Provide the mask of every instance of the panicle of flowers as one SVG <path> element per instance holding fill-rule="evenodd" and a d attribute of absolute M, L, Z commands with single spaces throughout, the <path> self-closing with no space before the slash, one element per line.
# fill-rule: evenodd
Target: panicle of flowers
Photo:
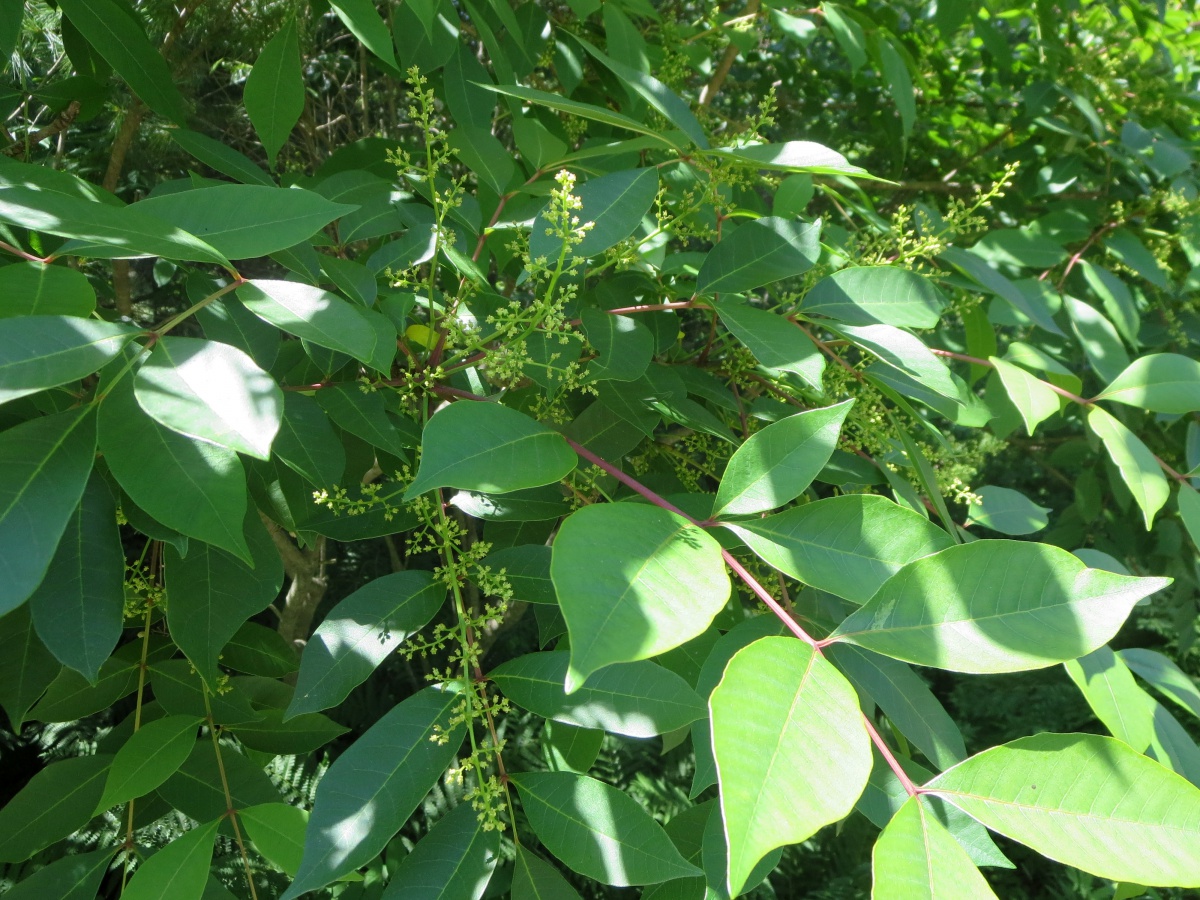
<path fill-rule="evenodd" d="M 165 589 L 154 576 L 149 566 L 139 563 L 126 565 L 124 580 L 124 617 L 128 619 L 144 617 L 149 608 L 166 608 L 167 596 Z"/>

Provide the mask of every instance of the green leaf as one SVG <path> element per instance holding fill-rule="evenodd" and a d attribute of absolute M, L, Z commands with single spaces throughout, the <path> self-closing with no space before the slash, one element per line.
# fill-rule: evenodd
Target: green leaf
<path fill-rule="evenodd" d="M 1088 426 L 1100 438 L 1113 462 L 1117 467 L 1125 484 L 1142 511 L 1146 530 L 1150 530 L 1156 513 L 1162 508 L 1169 496 L 1170 490 L 1168 483 L 1154 455 L 1139 438 L 1116 418 L 1098 406 L 1093 406 L 1088 413 Z"/>
<path fill-rule="evenodd" d="M 120 352 L 122 348 L 138 335 L 137 330 L 123 325 L 68 316 L 39 315 L 19 318 L 5 323 L 0 338 L 0 404 L 5 402 L 79 379 L 96 371 Z"/>
<path fill-rule="evenodd" d="M 1111 400 L 1153 412 L 1184 415 L 1200 409 L 1200 361 L 1179 354 L 1163 353 L 1140 357 L 1117 375 L 1096 399 Z"/>
<path fill-rule="evenodd" d="M 1020 414 L 1029 435 L 1032 435 L 1039 424 L 1058 412 L 1061 404 L 1060 397 L 1049 386 L 1020 367 L 994 356 L 990 358 L 1009 398 Z"/>
<path fill-rule="evenodd" d="M 513 590 L 514 600 L 538 604 L 557 605 L 557 599 L 550 573 L 552 550 L 548 546 L 531 544 L 507 547 L 491 552 L 481 561 L 481 566 L 486 566 L 495 574 L 502 570 Z"/>
<path fill-rule="evenodd" d="M 866 170 L 848 163 L 844 156 L 818 143 L 807 141 L 791 141 L 777 144 L 748 144 L 727 148 L 719 148 L 709 151 L 707 155 L 719 159 L 730 159 L 762 169 L 804 173 L 872 177 Z"/>
<path fill-rule="evenodd" d="M 513 775 L 512 780 L 519 792 L 531 828 L 548 850 L 575 872 L 605 884 L 620 886 L 654 884 L 676 878 L 701 874 L 700 870 L 683 859 L 659 824 L 628 794 L 588 776 L 571 773 L 527 772 Z"/>
<path fill-rule="evenodd" d="M 423 451 L 416 478 L 405 493 L 406 500 L 438 487 L 455 487 L 463 490 L 502 493 L 558 482 L 576 467 L 578 459 L 561 435 L 523 414 L 496 403 L 474 402 L 456 402 L 437 412 L 426 424 L 423 435 Z"/>
<path fill-rule="evenodd" d="M 131 8 L 122 6 L 109 0 L 67 0 L 59 5 L 62 11 L 96 51 L 116 70 L 140 99 L 153 110 L 178 125 L 182 125 L 187 117 L 187 106 L 173 80 L 171 71 L 165 59 L 150 42 Z"/>
<path fill-rule="evenodd" d="M 293 645 L 275 630 L 253 622 L 245 622 L 222 650 L 221 663 L 237 672 L 274 678 L 281 678 L 299 670 L 299 657 Z"/>
<path fill-rule="evenodd" d="M 1137 648 L 1130 648 L 1119 651 L 1119 655 L 1130 669 L 1180 706 L 1200 718 L 1200 690 L 1192 679 L 1177 666 L 1172 660 L 1152 650 Z"/>
<path fill-rule="evenodd" d="M 137 506 L 164 525 L 189 536 L 220 547 L 249 561 L 250 555 L 243 530 L 247 505 L 245 473 L 236 452 L 181 435 L 158 424 L 142 411 L 135 396 L 132 379 L 124 379 L 114 385 L 99 407 L 99 445 L 111 473 Z"/>
<path fill-rule="evenodd" d="M 228 642 L 250 616 L 262 611 L 276 599 L 283 581 L 283 565 L 271 537 L 257 519 L 254 509 L 246 516 L 251 566 L 224 550 L 207 544 L 194 545 L 185 559 L 172 546 L 165 549 L 165 585 L 170 599 L 167 605 L 167 620 L 173 639 L 213 691 L 217 688 L 219 655 Z"/>
<path fill-rule="evenodd" d="M 263 320 L 289 333 L 323 347 L 347 354 L 368 365 L 375 358 L 380 337 L 364 311 L 334 294 L 313 286 L 292 282 L 257 279 L 241 285 L 237 291 L 238 298 L 246 308 Z"/>
<path fill-rule="evenodd" d="M 516 169 L 514 160 L 502 143 L 491 132 L 490 127 L 478 127 L 460 123 L 448 136 L 448 143 L 463 164 L 475 173 L 481 184 L 485 184 L 498 194 L 503 194 Z"/>
<path fill-rule="evenodd" d="M 253 161 L 241 153 L 222 142 L 199 133 L 182 128 L 177 128 L 170 131 L 170 137 L 182 148 L 207 166 L 242 183 L 274 187 L 275 183 L 269 174 Z"/>
<path fill-rule="evenodd" d="M 810 386 L 822 392 L 822 374 L 825 365 L 824 358 L 810 338 L 781 315 L 735 302 L 725 301 L 717 305 L 717 311 L 722 323 L 757 359 L 762 365 L 770 369 L 793 373 Z"/>
<path fill-rule="evenodd" d="M 894 45 L 893 40 L 886 37 L 879 37 L 878 48 L 882 71 L 900 116 L 904 138 L 910 137 L 917 116 L 915 94 L 911 78 L 904 58 Z"/>
<path fill-rule="evenodd" d="M 366 48 L 395 73 L 399 73 L 400 69 L 396 62 L 392 36 L 370 0 L 331 0 L 330 5 L 348 29 Z"/>
<path fill-rule="evenodd" d="M 594 223 L 581 242 L 568 250 L 568 256 L 587 258 L 597 256 L 632 235 L 653 204 L 659 188 L 659 177 L 657 168 L 651 167 L 617 172 L 592 179 L 578 186 L 572 192 L 583 204 L 573 215 L 578 217 L 580 224 Z M 563 238 L 546 232 L 552 228 L 544 209 L 534 221 L 530 237 L 530 257 L 546 257 L 552 269 L 563 252 Z"/>
<path fill-rule="evenodd" d="M 1139 238 L 1123 226 L 1112 231 L 1103 240 L 1105 248 L 1119 260 L 1158 288 L 1167 289 L 1167 277 L 1157 260 L 1139 239 Z"/>
<path fill-rule="evenodd" d="M 278 358 L 283 337 L 280 331 L 251 313 L 232 296 L 227 295 L 210 302 L 196 311 L 196 318 L 203 328 L 206 338 L 236 347 L 251 357 L 261 368 L 269 369 Z M 198 302 L 218 290 L 217 284 L 210 280 L 193 276 L 188 279 L 187 288 L 189 299 Z"/>
<path fill-rule="evenodd" d="M 969 523 L 976 523 L 1006 535 L 1022 535 L 1036 533 L 1047 526 L 1050 509 L 1037 505 L 1023 494 L 1011 489 L 990 485 L 977 488 L 974 492 L 980 500 L 970 506 Z"/>
<path fill-rule="evenodd" d="M 541 734 L 542 755 L 550 771 L 570 771 L 585 775 L 595 763 L 605 740 L 605 734 L 602 730 L 582 728 L 565 722 L 546 721 Z"/>
<path fill-rule="evenodd" d="M 1179 887 L 1200 887 L 1200 791 L 1181 777 L 1115 739 L 1093 735 L 1043 733 L 984 751 L 934 779 L 925 788 L 961 809 L 991 829 L 1028 846 L 1042 855 L 1106 879 Z"/>
<path fill-rule="evenodd" d="M 82 828 L 90 821 L 101 794 L 112 756 L 102 755 L 70 758 L 51 763 L 39 771 L 0 811 L 0 862 L 20 862 Z"/>
<path fill-rule="evenodd" d="M 1093 370 L 1102 381 L 1111 381 L 1129 365 L 1129 359 L 1115 327 L 1098 311 L 1088 304 L 1069 296 L 1064 296 L 1064 305 L 1070 315 L 1072 331 L 1083 348 Z"/>
<path fill-rule="evenodd" d="M 996 896 L 963 848 L 926 806 L 918 795 L 907 801 L 890 821 L 877 840 L 872 855 L 874 885 L 872 895 L 877 900 L 900 897 L 904 900 L 980 900 Z"/>
<path fill-rule="evenodd" d="M 394 424 L 388 417 L 384 397 L 378 392 L 364 393 L 357 384 L 349 385 L 335 385 L 321 389 L 316 395 L 319 406 L 338 427 L 401 459 L 406 458 L 404 443 Z"/>
<path fill-rule="evenodd" d="M 485 831 L 478 814 L 470 802 L 463 802 L 437 821 L 428 834 L 418 842 L 395 870 L 380 900 L 481 900 L 498 860 L 500 837 L 498 830 Z"/>
<path fill-rule="evenodd" d="M 939 259 L 951 264 L 962 271 L 989 293 L 999 297 L 1044 330 L 1056 335 L 1065 336 L 1048 311 L 1040 305 L 1031 302 L 1017 285 L 991 267 L 977 254 L 951 246 L 939 254 Z"/>
<path fill-rule="evenodd" d="M 450 722 L 460 698 L 454 692 L 427 688 L 393 707 L 335 760 L 318 785 L 300 870 L 281 900 L 292 900 L 306 892 L 317 889 L 366 864 L 386 846 L 455 757 L 466 733 L 463 724 Z"/>
<path fill-rule="evenodd" d="M 738 293 L 801 274 L 813 266 L 820 255 L 819 239 L 821 227 L 820 221 L 812 223 L 795 222 L 775 217 L 764 217 L 744 224 L 725 237 L 708 253 L 697 275 L 697 293 L 707 297 L 719 293 Z"/>
<path fill-rule="evenodd" d="M 871 746 L 854 689 L 829 662 L 809 645 L 791 637 L 763 637 L 734 654 L 710 700 L 713 748 L 718 770 L 721 806 L 729 849 L 729 894 L 737 897 L 758 862 L 771 850 L 807 839 L 819 829 L 848 815 L 868 781 L 872 765 Z"/>
<path fill-rule="evenodd" d="M 1137 337 L 1141 324 L 1140 317 L 1131 292 L 1121 279 L 1108 270 L 1092 264 L 1082 259 L 1078 264 L 1081 272 L 1093 293 L 1099 297 L 1106 313 L 1128 345 L 1135 349 L 1140 345 Z"/>
<path fill-rule="evenodd" d="M 67 722 L 76 720 L 108 708 L 117 700 L 133 692 L 137 684 L 137 663 L 127 657 L 122 659 L 120 647 L 115 655 L 101 666 L 97 681 L 93 684 L 74 670 L 63 668 L 46 689 L 45 694 L 31 712 L 31 717 L 41 722 Z"/>
<path fill-rule="evenodd" d="M 591 673 L 613 663 L 647 659 L 685 642 L 705 631 L 729 598 L 730 584 L 719 545 L 710 535 L 671 512 L 645 504 L 621 503 L 585 506 L 564 520 L 554 541 L 551 573 L 571 638 L 571 660 L 565 686 L 568 694 L 576 692 Z"/>
<path fill-rule="evenodd" d="M 159 423 L 179 433 L 262 459 L 269 459 L 272 442 L 280 427 L 284 404 L 284 394 L 270 375 L 258 367 L 250 357 L 235 347 L 212 341 L 168 336 L 157 341 L 151 354 L 134 376 L 134 393 L 141 408 Z"/>
<path fill-rule="evenodd" d="M 729 460 L 718 488 L 712 514 L 714 518 L 765 512 L 785 505 L 800 495 L 825 466 L 836 447 L 842 424 L 854 401 L 850 400 L 829 407 L 814 409 L 780 419 L 753 435 L 740 446 Z"/>
<path fill-rule="evenodd" d="M 911 561 L 954 546 L 948 534 L 921 516 L 882 497 L 870 495 L 846 495 L 817 501 L 761 519 L 726 524 L 764 561 L 790 577 L 856 603 L 866 603 L 886 580 Z"/>
<path fill-rule="evenodd" d="M 0 616 L 25 602 L 43 579 L 74 511 L 84 493 L 94 462 L 96 442 L 96 420 L 90 407 L 83 407 L 50 416 L 36 418 L 0 433 L 0 545 L 11 549 L 0 555 Z"/>
<path fill-rule="evenodd" d="M 10 888 L 4 896 L 9 900 L 42 900 L 52 897 L 56 900 L 94 900 L 116 849 L 111 846 L 94 851 L 67 856 L 56 860 Z"/>
<path fill-rule="evenodd" d="M 816 314 L 828 316 L 851 325 L 868 325 L 879 323 L 902 327 L 931 328 L 936 326 L 948 302 L 931 280 L 907 269 L 884 265 L 846 268 L 823 278 L 804 295 L 800 309 L 805 315 Z"/>
<path fill-rule="evenodd" d="M 304 838 L 309 818 L 307 810 L 282 803 L 265 803 L 239 811 L 238 818 L 257 851 L 274 866 L 292 877 L 296 875 L 302 858 Z"/>
<path fill-rule="evenodd" d="M 63 663 L 93 681 L 117 644 L 123 630 L 125 558 L 116 516 L 116 506 L 110 489 L 98 475 L 93 474 L 76 509 L 72 514 L 42 583 L 29 599 L 30 611 L 42 642 Z"/>
<path fill-rule="evenodd" d="M 351 730 L 318 713 L 307 713 L 285 719 L 282 709 L 265 709 L 254 722 L 231 725 L 228 729 L 249 749 L 273 755 L 294 755 L 311 753 Z"/>
<path fill-rule="evenodd" d="M 545 718 L 578 726 L 636 738 L 649 738 L 681 728 L 706 715 L 704 702 L 680 676 L 648 660 L 611 665 L 591 674 L 581 686 L 568 696 L 563 688 L 568 670 L 569 654 L 560 651 L 524 654 L 492 670 L 488 675 L 508 698 L 518 705 Z"/>
<path fill-rule="evenodd" d="M 62 670 L 62 666 L 38 638 L 28 605 L 22 605 L 0 617 L 0 705 L 8 716 L 11 730 L 20 735 L 26 714 Z"/>
<path fill-rule="evenodd" d="M 286 249 L 310 238 L 327 224 L 358 207 L 332 202 L 317 193 L 296 188 L 289 189 L 245 184 L 221 184 L 153 197 L 139 202 L 134 208 L 192 233 L 231 259 L 255 258 Z"/>
<path fill-rule="evenodd" d="M 196 741 L 196 731 L 201 720 L 192 716 L 167 716 L 144 724 L 117 751 L 110 767 L 103 794 L 96 808 L 97 814 L 109 808 L 146 795 L 166 781 L 187 759 Z"/>
<path fill-rule="evenodd" d="M 583 119 L 599 122 L 647 136 L 665 147 L 681 150 L 685 148 L 674 142 L 671 138 L 636 120 L 606 108 L 568 99 L 560 95 L 512 84 L 503 85 L 479 84 L 482 88 Z"/>
<path fill-rule="evenodd" d="M 610 314 L 594 307 L 584 307 L 580 313 L 583 327 L 589 343 L 596 349 L 598 357 L 588 365 L 588 376 L 593 381 L 605 380 L 634 381 L 643 376 L 654 354 L 654 339 L 649 329 L 635 318 L 627 316 Z"/>
<path fill-rule="evenodd" d="M 512 886 L 512 900 L 580 900 L 579 895 L 554 866 L 539 857 L 523 845 L 517 845 Z"/>
<path fill-rule="evenodd" d="M 192 829 L 174 840 L 145 861 L 135 873 L 122 894 L 122 900 L 201 900 L 208 880 L 215 839 L 221 820 L 219 819 Z"/>
<path fill-rule="evenodd" d="M 1145 752 L 1155 738 L 1154 715 L 1158 703 L 1137 685 L 1129 668 L 1109 647 L 1105 646 L 1077 659 L 1064 663 L 1067 674 L 1079 689 L 1097 717 L 1113 736 L 1140 752 Z"/>
<path fill-rule="evenodd" d="M 335 433 L 326 414 L 318 403 L 306 395 L 293 391 L 284 392 L 284 406 L 279 431 L 272 445 L 273 452 L 290 468 L 316 485 L 328 486 L 340 482 L 346 467 L 345 449 Z"/>
<path fill-rule="evenodd" d="M 286 713 L 287 718 L 304 713 L 330 708 L 339 704 L 406 640 L 429 621 L 442 605 L 446 595 L 446 586 L 429 572 L 410 570 L 376 578 L 334 606 L 309 640 L 303 653 L 294 696 Z"/>
<path fill-rule="evenodd" d="M 844 335 L 861 348 L 865 348 L 882 362 L 898 370 L 941 396 L 957 401 L 961 398 L 959 388 L 946 364 L 930 351 L 921 340 L 908 332 L 890 325 L 879 325 L 855 326 L 839 325 L 832 329 Z"/>
<path fill-rule="evenodd" d="M 304 82 L 295 19 L 289 18 L 282 28 L 274 34 L 263 48 L 245 82 L 243 100 L 246 111 L 266 150 L 269 164 L 273 169 L 279 151 L 286 142 L 303 111 L 305 98 Z"/>
<path fill-rule="evenodd" d="M 907 662 L 962 672 L 985 674 L 1041 668 L 1081 656 L 1106 643 L 1118 630 L 1137 601 L 1169 585 L 1170 579 L 1128 577 L 1086 567 L 1077 557 L 1053 545 L 1003 540 L 989 540 L 958 545 L 908 564 L 885 583 L 866 605 L 843 621 L 833 636 Z"/>
<path fill-rule="evenodd" d="M 21 262 L 0 267 L 0 318 L 60 315 L 78 317 L 87 317 L 96 308 L 96 295 L 87 277 L 80 272 L 64 265 L 50 265 L 37 262 Z"/>
<path fill-rule="evenodd" d="M 219 765 L 211 736 L 205 736 L 196 742 L 189 757 L 175 774 L 157 790 L 158 795 L 181 813 L 201 822 L 225 817 L 230 805 L 225 792 L 227 783 L 233 808 L 238 810 L 263 803 L 280 801 L 279 793 L 260 766 L 250 761 L 228 743 L 222 745 Z"/>
<path fill-rule="evenodd" d="M 989 262 L 1007 266 L 1045 270 L 1061 263 L 1068 255 L 1059 240 L 1039 234 L 1028 228 L 1000 228 L 989 231 L 969 251 L 983 257 Z"/>
<path fill-rule="evenodd" d="M 728 847 L 723 815 L 717 803 L 711 801 L 710 812 L 705 817 L 699 855 L 700 859 L 690 858 L 690 862 L 700 862 L 705 870 L 705 879 L 696 886 L 704 891 L 695 893 L 696 900 L 730 900 Z M 750 873 L 740 892 L 743 896 L 753 892 L 779 864 L 784 849 L 776 848 L 764 856 Z M 681 900 L 694 892 L 686 891 Z M 676 833 L 671 836 L 678 841 Z"/>

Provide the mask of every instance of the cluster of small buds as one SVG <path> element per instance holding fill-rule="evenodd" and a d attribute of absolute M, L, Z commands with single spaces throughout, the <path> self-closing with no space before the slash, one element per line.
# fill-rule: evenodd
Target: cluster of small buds
<path fill-rule="evenodd" d="M 401 507 L 392 501 L 402 495 L 403 490 L 394 488 L 384 495 L 382 492 L 385 485 L 378 482 L 356 486 L 359 496 L 352 498 L 346 488 L 335 485 L 328 489 L 315 490 L 312 495 L 315 504 L 322 506 L 338 515 L 354 516 L 361 515 L 379 508 L 383 508 L 385 521 L 392 521 L 401 511 Z"/>
<path fill-rule="evenodd" d="M 149 568 L 139 564 L 126 566 L 124 581 L 124 617 L 128 619 L 144 617 L 149 608 L 165 609 L 167 598 L 166 591 L 153 576 Z"/>

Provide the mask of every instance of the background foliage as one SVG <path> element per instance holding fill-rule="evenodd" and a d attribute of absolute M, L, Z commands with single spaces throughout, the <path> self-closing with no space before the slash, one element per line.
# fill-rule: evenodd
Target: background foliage
<path fill-rule="evenodd" d="M 0 768 L 0 889 L 20 897 L 622 897 L 787 897 L 1170 897 L 1200 885 L 1200 662 L 1195 649 L 1200 443 L 1195 27 L 1193 5 L 1123 1 L 706 5 L 638 0 L 187 3 L 0 0 L 0 141 Z"/>

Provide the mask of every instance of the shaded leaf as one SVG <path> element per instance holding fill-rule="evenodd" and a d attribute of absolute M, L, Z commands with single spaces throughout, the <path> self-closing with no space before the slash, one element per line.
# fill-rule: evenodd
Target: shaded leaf
<path fill-rule="evenodd" d="M 722 239 L 707 255 L 697 276 L 697 293 L 707 296 L 719 293 L 738 293 L 801 274 L 813 266 L 820 255 L 819 241 L 821 222 L 801 223 L 774 217 L 765 217 L 744 224 Z"/>

